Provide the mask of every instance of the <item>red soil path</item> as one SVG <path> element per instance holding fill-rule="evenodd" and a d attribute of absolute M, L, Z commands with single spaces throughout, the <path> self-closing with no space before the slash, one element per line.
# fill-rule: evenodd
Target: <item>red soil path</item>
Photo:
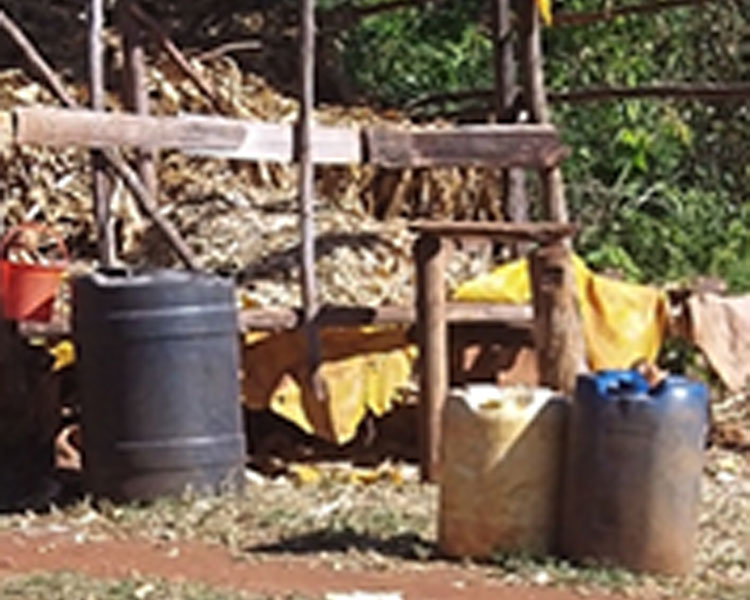
<path fill-rule="evenodd" d="M 236 560 L 223 548 L 197 543 L 157 544 L 138 540 L 102 541 L 78 543 L 69 535 L 28 535 L 0 533 L 0 579 L 17 574 L 37 572 L 71 571 L 95 577 L 118 578 L 137 576 L 162 578 L 167 580 L 198 582 L 217 587 L 256 593 L 301 593 L 309 596 L 323 598 L 327 592 L 400 592 L 405 600 L 437 600 L 460 599 L 483 600 L 579 600 L 583 597 L 569 591 L 537 587 L 509 587 L 476 572 L 448 565 L 425 565 L 424 570 L 412 568 L 402 571 L 365 571 L 337 570 L 311 558 L 254 556 L 249 560 Z M 587 600 L 616 600 L 613 596 L 601 597 L 586 595 Z"/>

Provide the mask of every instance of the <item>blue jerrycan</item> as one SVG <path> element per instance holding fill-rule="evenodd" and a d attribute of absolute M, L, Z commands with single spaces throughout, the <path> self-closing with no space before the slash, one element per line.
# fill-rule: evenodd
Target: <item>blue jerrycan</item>
<path fill-rule="evenodd" d="M 578 379 L 571 415 L 565 470 L 560 547 L 564 555 L 577 560 L 591 559 L 635 570 L 682 575 L 690 570 L 699 511 L 699 491 L 708 421 L 709 394 L 706 385 L 678 376 L 669 376 L 653 387 L 638 371 L 624 370 L 582 375 Z"/>

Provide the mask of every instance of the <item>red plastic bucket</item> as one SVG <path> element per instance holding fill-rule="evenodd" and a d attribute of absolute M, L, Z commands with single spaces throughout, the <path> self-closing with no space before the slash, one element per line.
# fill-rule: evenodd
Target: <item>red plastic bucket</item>
<path fill-rule="evenodd" d="M 12 228 L 4 238 L 0 246 L 0 295 L 3 317 L 9 320 L 47 322 L 51 319 L 55 299 L 68 264 L 68 252 L 62 239 L 49 228 L 39 224 L 27 223 Z M 40 264 L 36 262 L 18 262 L 9 260 L 8 254 L 11 249 L 25 249 L 36 261 L 40 256 L 37 245 L 42 234 L 54 240 L 62 259 L 50 264 Z"/>

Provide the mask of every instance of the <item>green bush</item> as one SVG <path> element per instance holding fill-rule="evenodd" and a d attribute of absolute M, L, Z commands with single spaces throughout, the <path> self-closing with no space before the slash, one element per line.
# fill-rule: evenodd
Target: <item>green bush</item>
<path fill-rule="evenodd" d="M 733 290 L 750 290 L 750 143 L 750 108 L 745 102 L 711 104 L 654 99 L 554 105 L 553 116 L 573 154 L 564 167 L 571 215 L 584 226 L 577 243 L 580 251 L 596 268 L 613 267 L 638 281 L 668 281 L 705 273 L 725 277 Z M 544 31 L 546 78 L 551 91 L 605 85 L 634 86 L 667 81 L 747 81 L 750 77 L 750 9 L 748 3 L 725 2 L 677 9 L 583 27 L 550 28 Z M 439 4 L 387 13 L 365 19 L 343 38 L 345 64 L 361 90 L 377 103 L 401 105 L 424 94 L 490 86 L 492 78 L 492 48 L 487 33 L 486 1 L 474 0 Z M 601 10 L 601 0 L 565 0 L 565 11 Z"/>

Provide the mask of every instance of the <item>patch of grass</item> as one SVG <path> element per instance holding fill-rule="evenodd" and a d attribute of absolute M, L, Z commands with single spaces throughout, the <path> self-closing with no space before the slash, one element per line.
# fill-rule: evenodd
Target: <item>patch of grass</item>
<path fill-rule="evenodd" d="M 0 581 L 0 600 L 187 600 L 310 600 L 297 595 L 281 596 L 262 596 L 222 591 L 198 584 L 176 583 L 150 579 L 99 579 L 68 572 L 28 575 L 11 577 Z"/>

